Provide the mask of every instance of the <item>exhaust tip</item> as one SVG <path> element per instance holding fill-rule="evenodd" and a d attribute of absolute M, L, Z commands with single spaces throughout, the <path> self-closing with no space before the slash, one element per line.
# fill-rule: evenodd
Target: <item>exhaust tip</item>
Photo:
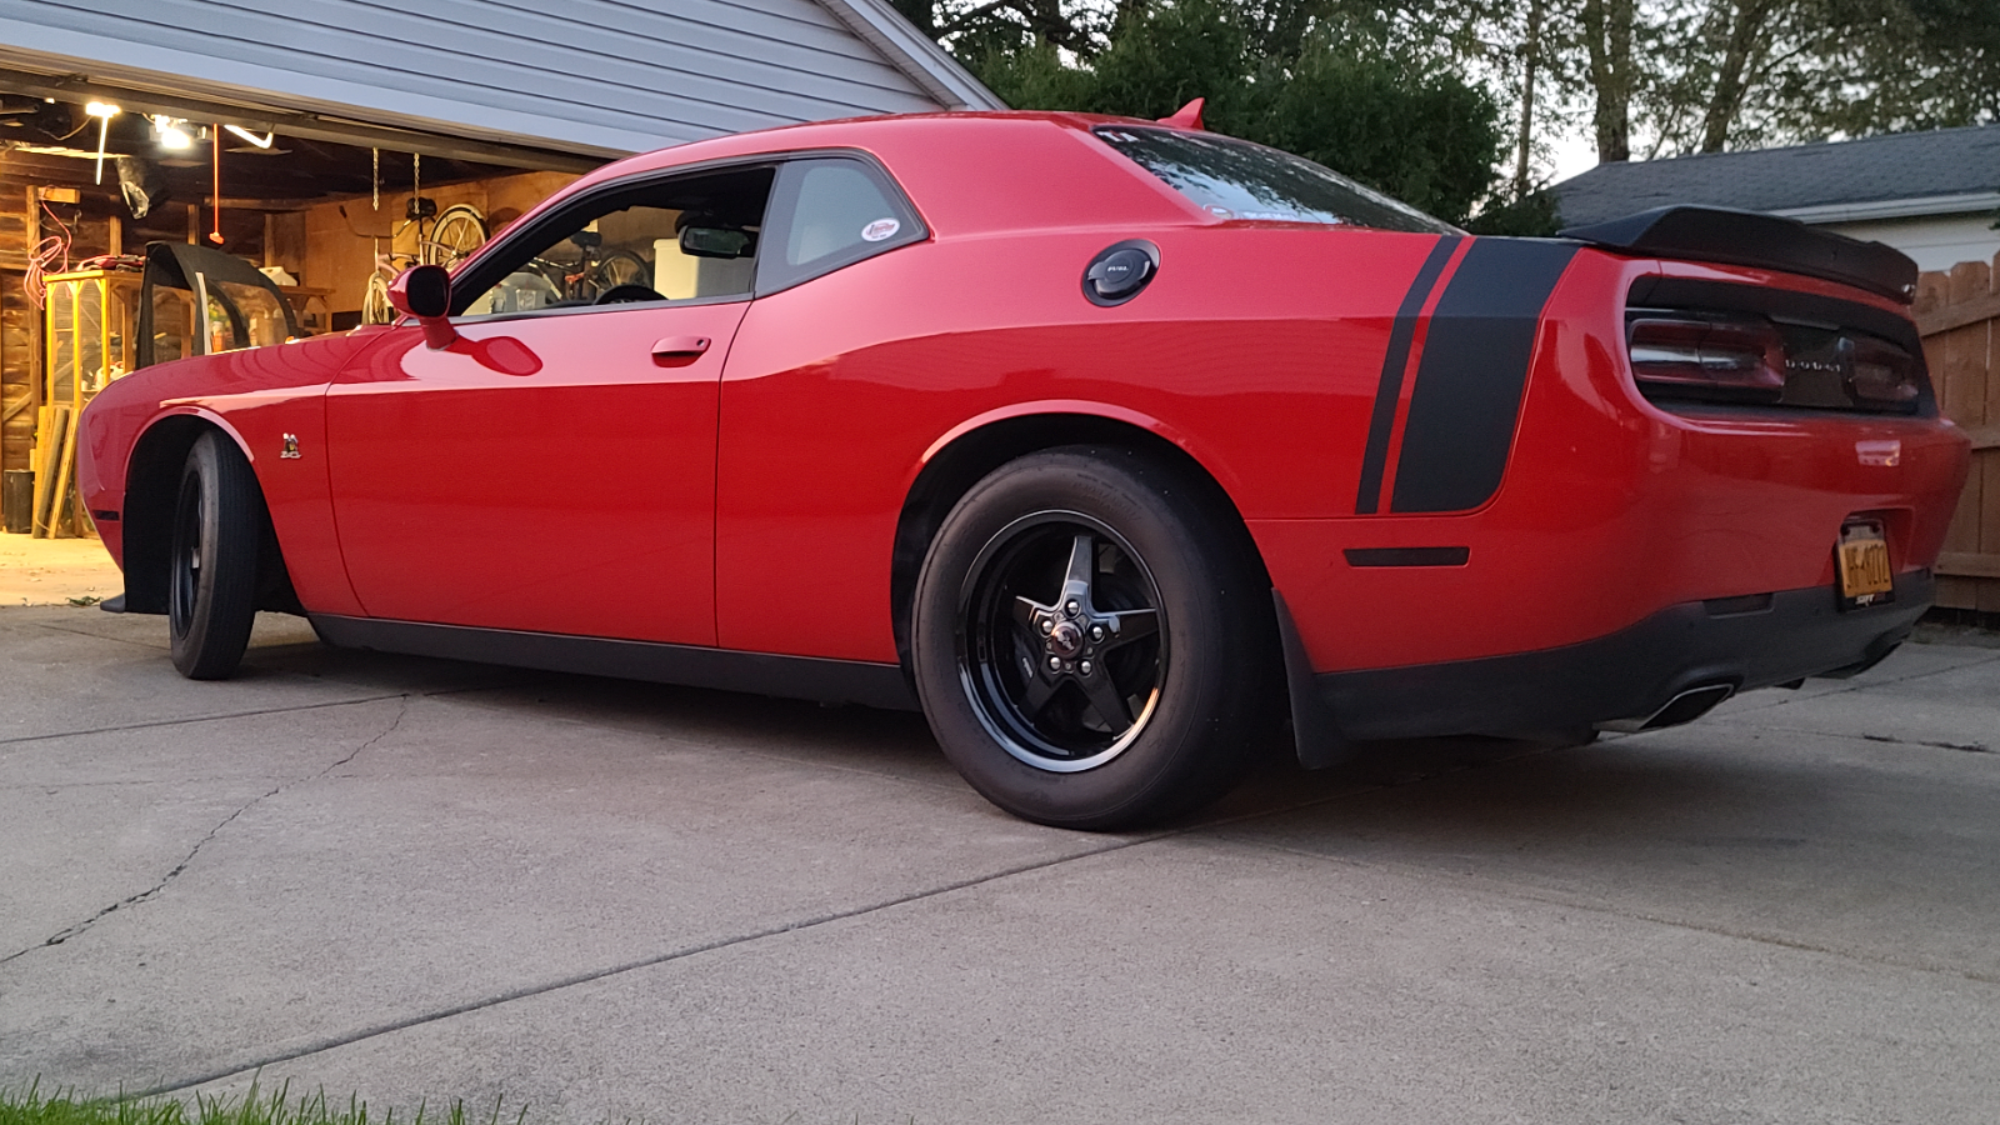
<path fill-rule="evenodd" d="M 1648 715 L 1596 723 L 1598 730 L 1622 733 L 1633 733 L 1682 725 L 1699 718 L 1734 694 L 1736 686 L 1732 683 L 1722 682 L 1701 685 L 1681 691 L 1660 709 Z"/>

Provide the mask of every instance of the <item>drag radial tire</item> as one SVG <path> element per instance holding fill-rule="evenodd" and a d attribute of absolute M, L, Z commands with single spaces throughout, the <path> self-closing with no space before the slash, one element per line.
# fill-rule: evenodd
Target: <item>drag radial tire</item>
<path fill-rule="evenodd" d="M 990 473 L 954 506 L 931 543 L 915 589 L 911 647 L 915 682 L 927 718 L 946 755 L 974 788 L 1002 809 L 1038 823 L 1087 830 L 1124 830 L 1183 814 L 1220 796 L 1236 783 L 1264 746 L 1282 701 L 1266 698 L 1275 643 L 1268 590 L 1245 553 L 1245 541 L 1205 491 L 1171 467 L 1118 447 L 1067 447 L 1024 456 Z"/>
<path fill-rule="evenodd" d="M 225 436 L 212 430 L 196 440 L 186 460 L 175 508 L 168 580 L 169 619 L 172 660 L 181 674 L 194 679 L 223 679 L 235 673 L 247 645 L 255 613 L 262 506 L 251 468 L 237 447 Z"/>

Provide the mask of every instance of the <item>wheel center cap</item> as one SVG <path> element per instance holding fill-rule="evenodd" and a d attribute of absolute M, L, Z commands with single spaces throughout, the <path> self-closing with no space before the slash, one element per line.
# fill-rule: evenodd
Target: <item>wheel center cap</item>
<path fill-rule="evenodd" d="M 1057 624 L 1049 635 L 1049 649 L 1053 654 L 1067 659 L 1075 656 L 1083 649 L 1083 630 L 1073 622 L 1064 621 Z"/>

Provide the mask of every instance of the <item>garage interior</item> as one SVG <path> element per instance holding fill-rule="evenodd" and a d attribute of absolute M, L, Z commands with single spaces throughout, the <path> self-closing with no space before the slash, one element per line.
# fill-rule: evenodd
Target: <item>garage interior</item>
<path fill-rule="evenodd" d="M 7 531 L 51 538 L 94 535 L 88 516 L 73 499 L 75 418 L 97 389 L 132 370 L 141 274 L 147 245 L 161 241 L 215 247 L 264 271 L 291 304 L 301 334 L 343 331 L 382 317 L 380 283 L 371 303 L 369 282 L 422 259 L 447 264 L 598 162 L 587 157 L 326 120 L 302 120 L 133 90 L 65 88 L 61 80 L 0 70 L 0 473 L 0 517 Z M 212 338 L 196 350 L 224 350 L 231 341 Z"/>

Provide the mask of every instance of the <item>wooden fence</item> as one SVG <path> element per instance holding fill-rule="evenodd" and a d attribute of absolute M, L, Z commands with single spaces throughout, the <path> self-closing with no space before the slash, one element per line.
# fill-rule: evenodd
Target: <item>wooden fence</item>
<path fill-rule="evenodd" d="M 1972 468 L 1939 561 L 1938 603 L 1939 607 L 2000 614 L 2000 283 L 2000 270 L 1977 261 L 1958 264 L 1951 271 L 1922 274 L 1914 311 L 1923 340 L 1927 361 L 1943 412 L 1971 435 L 1974 448 Z"/>

